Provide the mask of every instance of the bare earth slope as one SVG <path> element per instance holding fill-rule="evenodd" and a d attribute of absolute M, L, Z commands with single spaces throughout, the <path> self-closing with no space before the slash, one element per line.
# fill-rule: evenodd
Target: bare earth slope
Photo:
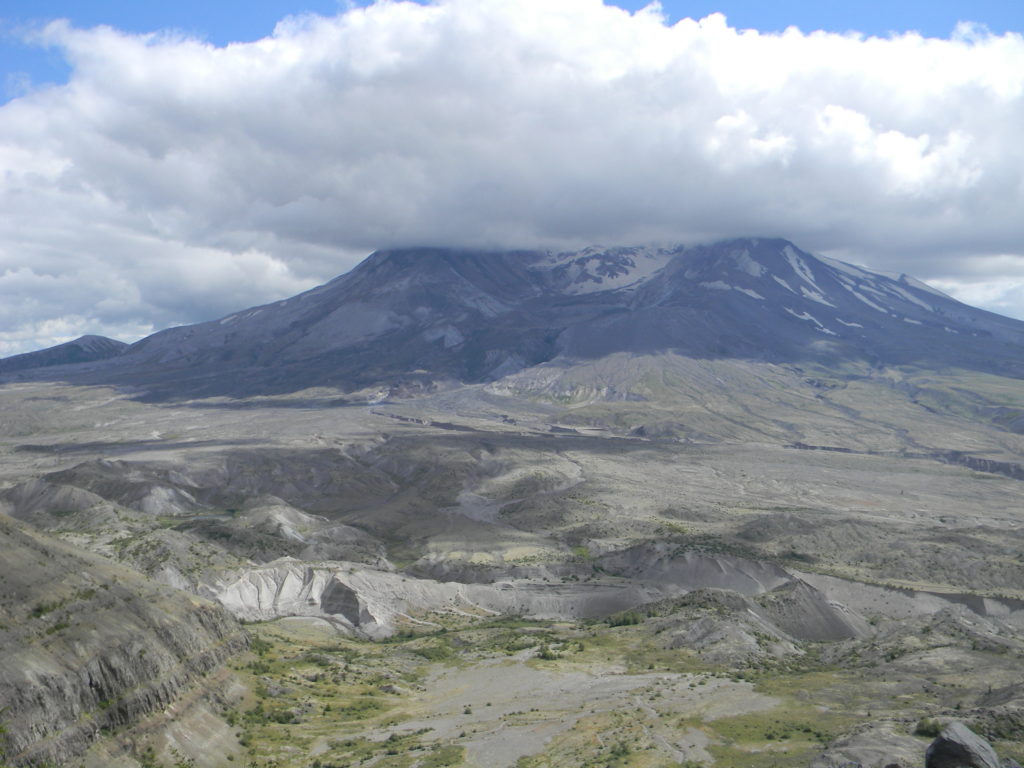
<path fill-rule="evenodd" d="M 0 515 L 0 560 L 3 564 L 0 612 L 0 697 L 4 729 L 2 756 L 11 765 L 39 764 L 46 760 L 61 764 L 81 755 L 101 732 L 132 724 L 173 704 L 226 659 L 242 650 L 248 642 L 235 621 L 218 606 L 148 582 L 135 572 L 13 524 Z"/>
<path fill-rule="evenodd" d="M 0 360 L 0 375 L 19 371 L 103 360 L 115 357 L 125 351 L 128 345 L 119 341 L 100 336 L 88 335 L 66 343 L 40 351 L 17 355 Z"/>

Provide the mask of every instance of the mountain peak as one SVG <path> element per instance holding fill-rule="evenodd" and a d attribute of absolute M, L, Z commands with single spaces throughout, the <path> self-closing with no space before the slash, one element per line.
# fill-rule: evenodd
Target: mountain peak
<path fill-rule="evenodd" d="M 121 354 L 129 346 L 123 342 L 99 335 L 84 335 L 76 339 L 50 348 L 13 356 L 0 360 L 0 375 L 38 368 L 44 368 L 105 360 Z"/>

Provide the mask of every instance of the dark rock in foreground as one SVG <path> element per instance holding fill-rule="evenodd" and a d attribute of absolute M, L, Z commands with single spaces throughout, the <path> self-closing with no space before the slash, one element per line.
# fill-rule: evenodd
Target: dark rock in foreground
<path fill-rule="evenodd" d="M 946 726 L 928 748 L 926 753 L 925 768 L 1001 768 L 1001 764 L 991 745 L 960 722 L 953 722 Z"/>

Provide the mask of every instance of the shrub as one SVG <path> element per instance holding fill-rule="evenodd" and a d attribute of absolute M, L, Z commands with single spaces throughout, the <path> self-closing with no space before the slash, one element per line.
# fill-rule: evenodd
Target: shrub
<path fill-rule="evenodd" d="M 616 614 L 608 618 L 608 625 L 611 627 L 637 625 L 641 623 L 642 619 L 641 615 L 635 611 L 627 611 L 622 613 Z"/>
<path fill-rule="evenodd" d="M 937 737 L 940 733 L 942 729 L 941 725 L 935 718 L 922 718 L 917 723 L 914 730 L 914 734 L 918 736 L 933 738 Z"/>

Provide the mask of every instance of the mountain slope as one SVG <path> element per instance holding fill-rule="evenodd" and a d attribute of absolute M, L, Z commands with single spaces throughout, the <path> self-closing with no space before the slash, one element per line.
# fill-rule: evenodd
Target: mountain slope
<path fill-rule="evenodd" d="M 129 346 L 123 342 L 97 335 L 86 335 L 72 341 L 42 350 L 13 356 L 0 360 L 0 374 L 10 373 L 37 368 L 73 364 L 108 359 L 120 354 Z"/>
<path fill-rule="evenodd" d="M 118 383 L 146 387 L 152 397 L 273 393 L 326 384 L 349 390 L 377 386 L 419 389 L 450 381 L 486 382 L 547 361 L 595 360 L 616 353 L 674 353 L 704 359 L 733 358 L 785 363 L 859 361 L 874 365 L 924 363 L 932 367 L 970 368 L 1015 376 L 1024 375 L 1024 323 L 968 307 L 904 275 L 895 278 L 807 254 L 785 240 L 743 239 L 696 247 L 591 249 L 563 254 L 522 251 L 494 252 L 431 248 L 378 251 L 346 275 L 296 297 L 239 312 L 216 321 L 165 330 L 136 343 L 119 355 L 80 374 L 88 383 Z"/>
<path fill-rule="evenodd" d="M 572 357 L 594 358 L 618 351 L 649 352 L 674 349 L 694 357 L 735 357 L 782 362 L 859 359 L 880 363 L 902 363 L 930 359 L 933 363 L 971 367 L 991 365 L 1016 371 L 1024 335 L 1022 323 L 968 307 L 904 275 L 893 278 L 831 260 L 818 259 L 781 240 L 742 240 L 688 249 L 640 287 L 625 312 L 607 315 L 588 327 L 574 327 L 563 341 L 564 353 Z M 1013 345 L 1014 352 L 998 348 L 1003 344 Z"/>
<path fill-rule="evenodd" d="M 3 564 L 3 593 L 0 597 L 0 708 L 4 727 L 0 732 L 0 760 L 9 765 L 64 765 L 81 756 L 105 731 L 134 726 L 147 716 L 162 710 L 199 685 L 202 677 L 221 666 L 227 658 L 245 649 L 248 641 L 236 622 L 220 607 L 142 578 L 139 574 L 16 523 L 0 513 L 0 560 Z"/>

